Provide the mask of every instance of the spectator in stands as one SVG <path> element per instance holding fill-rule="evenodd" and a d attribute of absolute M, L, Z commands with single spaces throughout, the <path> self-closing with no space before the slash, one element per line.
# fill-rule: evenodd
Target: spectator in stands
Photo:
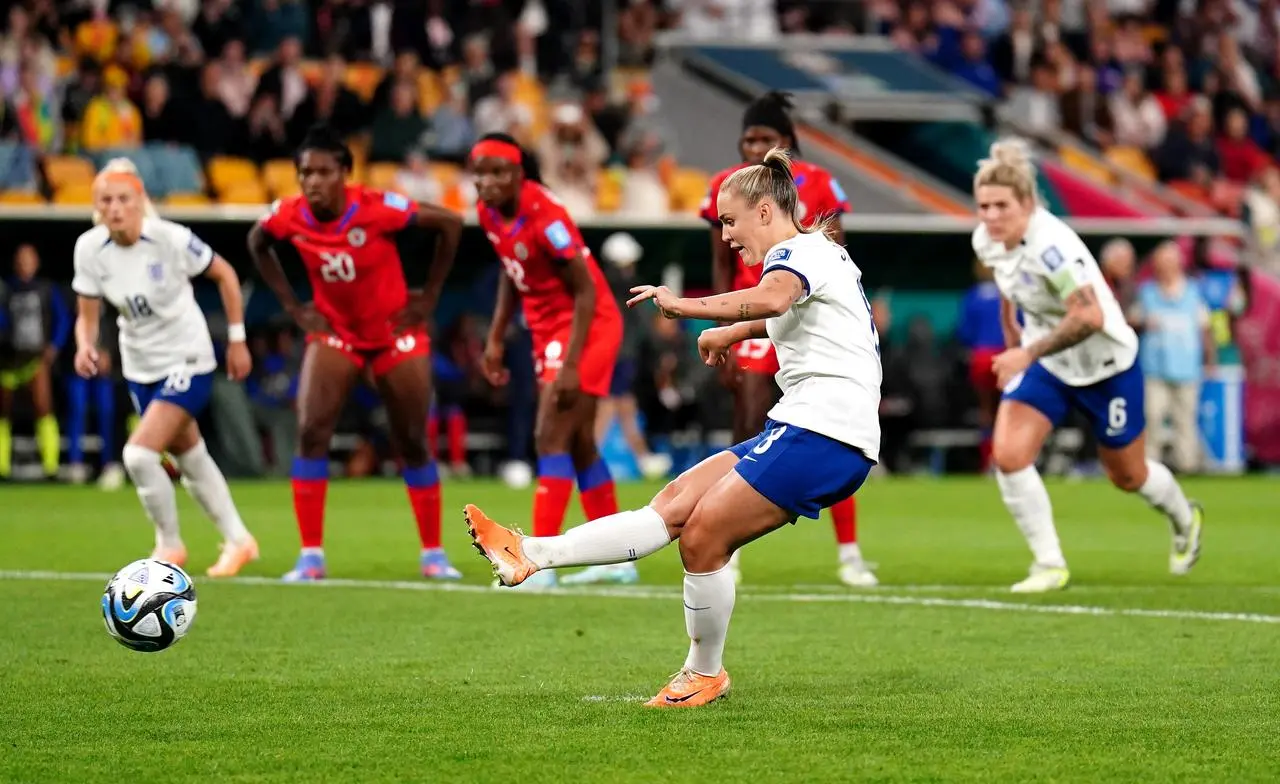
<path fill-rule="evenodd" d="M 25 63 L 30 67 L 43 95 L 51 92 L 55 86 L 57 58 L 49 39 L 34 27 L 29 12 L 19 3 L 12 3 L 9 8 L 7 30 L 0 38 L 0 95 L 11 95 L 19 86 L 20 72 Z"/>
<path fill-rule="evenodd" d="M 468 37 L 462 44 L 460 79 L 466 86 L 469 105 L 475 106 L 483 99 L 491 95 L 495 91 L 497 77 L 490 56 L 490 50 L 487 38 L 482 35 L 476 34 Z"/>
<path fill-rule="evenodd" d="M 539 161 L 547 175 L 547 186 L 563 198 L 561 190 L 564 185 L 562 178 L 566 171 L 565 165 L 575 172 L 589 171 L 593 176 L 609 157 L 609 149 L 603 138 L 591 123 L 581 105 L 570 101 L 557 103 L 551 110 L 551 126 L 543 136 L 536 148 Z M 588 182 L 588 192 L 595 193 L 594 183 Z M 573 179 L 581 180 L 580 174 L 573 174 Z"/>
<path fill-rule="evenodd" d="M 60 152 L 63 144 L 63 125 L 60 111 L 52 93 L 42 89 L 34 65 L 28 61 L 21 64 L 19 85 L 12 98 L 10 106 L 22 143 L 32 150 L 47 154 Z"/>
<path fill-rule="evenodd" d="M 1026 83 L 1030 78 L 1033 57 L 1038 47 L 1038 43 L 1033 28 L 1034 19 L 1031 7 L 1026 2 L 1019 2 L 1013 9 L 1009 28 L 992 42 L 990 53 L 991 62 L 997 74 L 1006 88 L 1011 85 Z"/>
<path fill-rule="evenodd" d="M 699 40 L 722 40 L 768 42 L 776 41 L 780 35 L 779 21 L 772 0 L 668 0 L 667 7 L 677 14 L 678 28 L 692 38 Z"/>
<path fill-rule="evenodd" d="M 1247 190 L 1244 199 L 1243 219 L 1251 230 L 1252 243 L 1259 265 L 1274 274 L 1280 274 L 1280 170 L 1269 166 L 1261 172 L 1253 186 Z"/>
<path fill-rule="evenodd" d="M 77 25 L 74 38 L 76 51 L 81 55 L 92 59 L 105 66 L 114 56 L 118 42 L 118 29 L 101 6 L 96 6 L 88 19 Z"/>
<path fill-rule="evenodd" d="M 1028 129 L 1041 134 L 1048 133 L 1060 127 L 1059 104 L 1057 74 L 1054 67 L 1042 56 L 1038 56 L 1032 66 L 1032 80 L 1030 85 L 1016 88 L 1011 91 L 1008 106 L 1009 113 Z"/>
<path fill-rule="evenodd" d="M 651 0 L 633 0 L 620 12 L 618 33 L 620 46 L 619 64 L 625 67 L 649 67 L 653 62 L 655 49 L 654 44 L 660 21 L 659 10 Z M 580 37 L 574 72 L 575 77 L 589 76 L 594 78 L 601 70 L 598 60 L 599 38 L 596 34 L 593 49 L 598 59 L 591 74 L 584 73 L 584 57 L 587 53 L 584 40 Z"/>
<path fill-rule="evenodd" d="M 7 357 L 0 365 L 0 479 L 10 478 L 12 470 L 12 440 L 11 419 L 15 394 L 29 392 L 35 417 L 35 434 L 42 467 L 46 478 L 56 478 L 60 454 L 60 434 L 53 404 L 53 378 L 55 361 L 71 333 L 73 316 L 54 281 L 39 276 L 40 260 L 34 247 L 25 243 L 18 248 L 14 258 L 14 276 L 8 283 L 6 301 L 0 302 L 0 309 L 7 313 L 9 337 Z"/>
<path fill-rule="evenodd" d="M 1159 102 L 1146 88 L 1143 71 L 1132 67 L 1125 74 L 1121 88 L 1110 97 L 1110 109 L 1114 122 L 1114 140 L 1116 144 L 1135 147 L 1147 151 L 1155 149 L 1165 138 L 1167 127 L 1165 117 Z"/>
<path fill-rule="evenodd" d="M 1187 74 L 1183 67 L 1170 68 L 1166 66 L 1162 71 L 1162 86 L 1155 96 L 1160 105 L 1167 123 L 1172 124 L 1185 114 L 1193 96 L 1188 87 Z"/>
<path fill-rule="evenodd" d="M 101 91 L 101 69 L 97 62 L 89 58 L 82 58 L 77 65 L 77 71 L 64 83 L 61 111 L 61 117 L 64 124 L 66 139 L 71 146 L 78 146 L 80 126 L 90 101 Z"/>
<path fill-rule="evenodd" d="M 417 2 L 396 2 L 393 7 L 389 46 L 398 53 L 413 51 L 430 68 L 440 70 L 458 60 L 457 54 L 459 35 L 445 10 L 445 0 L 427 0 L 425 14 Z"/>
<path fill-rule="evenodd" d="M 402 82 L 413 84 L 416 90 L 422 70 L 420 61 L 417 52 L 412 50 L 402 50 L 397 53 L 390 68 L 385 73 L 377 86 L 371 99 L 369 109 L 374 116 L 389 108 L 391 103 L 391 93 L 395 85 Z"/>
<path fill-rule="evenodd" d="M 957 324 L 957 341 L 968 350 L 968 377 L 977 399 L 982 440 L 979 447 L 982 472 L 988 471 L 991 454 L 991 443 L 996 410 L 1000 400 L 1000 391 L 992 365 L 995 356 L 1004 351 L 1006 347 L 1001 317 L 1001 295 L 993 280 L 990 268 L 979 261 L 975 261 L 974 274 L 977 281 L 964 295 Z"/>
<path fill-rule="evenodd" d="M 497 78 L 495 92 L 482 99 L 475 105 L 474 118 L 475 131 L 480 137 L 490 133 L 508 133 L 523 144 L 527 144 L 533 120 L 532 114 L 528 107 L 516 101 L 517 76 L 515 72 L 505 72 Z"/>
<path fill-rule="evenodd" d="M 465 85 L 456 83 L 450 86 L 448 95 L 430 117 L 427 139 L 427 151 L 431 157 L 455 163 L 463 163 L 476 138 L 475 130 L 471 120 Z"/>
<path fill-rule="evenodd" d="M 1262 170 L 1274 166 L 1276 162 L 1249 137 L 1249 117 L 1243 108 L 1234 108 L 1227 115 L 1223 134 L 1216 140 L 1222 175 L 1228 180 L 1238 183 L 1246 184 L 1253 181 Z"/>
<path fill-rule="evenodd" d="M 1256 73 L 1250 63 L 1241 55 L 1236 37 L 1230 34 L 1218 35 L 1217 66 L 1223 77 L 1223 83 L 1226 88 L 1240 96 L 1248 110 L 1255 112 L 1262 108 L 1262 93 Z"/>
<path fill-rule="evenodd" d="M 607 81 L 602 77 L 588 86 L 583 98 L 583 106 L 594 126 L 599 132 L 611 151 L 616 151 L 619 138 L 628 121 L 628 112 L 627 108 L 610 100 Z"/>
<path fill-rule="evenodd" d="M 1152 259 L 1153 279 L 1139 288 L 1138 311 L 1143 327 L 1140 355 L 1145 382 L 1146 415 L 1149 426 L 1147 448 L 1150 459 L 1161 460 L 1164 447 L 1164 423 L 1169 422 L 1174 467 L 1184 472 L 1197 471 L 1200 463 L 1197 417 L 1200 385 L 1206 368 L 1216 364 L 1215 345 L 1209 331 L 1209 313 L 1198 286 L 1184 275 L 1181 249 L 1175 242 L 1166 242 L 1157 248 Z"/>
<path fill-rule="evenodd" d="M 414 201 L 440 204 L 445 194 L 441 183 L 431 170 L 427 156 L 417 149 L 410 151 L 406 157 L 404 166 L 398 169 L 395 181 L 396 189 Z"/>
<path fill-rule="evenodd" d="M 245 143 L 245 129 L 231 114 L 222 98 L 222 67 L 220 61 L 215 60 L 207 63 L 201 72 L 199 95 L 193 99 L 189 108 L 189 121 L 193 127 L 192 146 L 205 158 L 220 154 L 243 154 Z"/>
<path fill-rule="evenodd" d="M 670 215 L 670 196 L 659 168 L 664 152 L 662 139 L 653 131 L 628 134 L 622 152 L 626 166 L 618 214 L 642 219 L 660 219 Z"/>
<path fill-rule="evenodd" d="M 306 4 L 300 0 L 255 0 L 248 28 L 253 34 L 253 50 L 257 53 L 265 53 L 278 50 L 290 39 L 297 43 L 300 55 L 303 42 L 308 41 L 309 21 Z M 286 100 L 282 105 L 288 105 Z"/>
<path fill-rule="evenodd" d="M 274 97 L 274 103 L 287 129 L 298 108 L 306 101 L 310 89 L 302 70 L 302 45 L 299 38 L 291 36 L 286 38 L 280 43 L 273 66 L 264 73 L 258 83 L 254 101 L 265 93 Z M 286 1 L 284 5 L 293 5 Z M 264 0 L 269 3 L 275 0 Z"/>
<path fill-rule="evenodd" d="M 1213 121 L 1211 103 L 1201 95 L 1192 100 L 1186 119 L 1167 133 L 1164 141 L 1154 152 L 1152 157 L 1162 181 L 1191 181 L 1207 185 L 1220 172 L 1220 161 L 1216 146 L 1213 141 Z"/>
<path fill-rule="evenodd" d="M 414 148 L 428 128 L 428 123 L 419 112 L 414 84 L 401 82 L 392 87 L 391 106 L 376 116 L 371 127 L 369 157 L 371 162 L 402 162 L 410 149 Z"/>
<path fill-rule="evenodd" d="M 142 114 L 143 137 L 148 142 L 167 142 L 177 144 L 188 144 L 195 142 L 197 129 L 193 127 L 189 116 L 171 100 L 168 80 L 161 72 L 154 72 L 146 81 L 144 87 Z"/>
<path fill-rule="evenodd" d="M 192 31 L 198 40 L 204 52 L 212 54 L 224 52 L 228 43 L 233 40 L 241 41 L 246 33 L 244 21 L 239 4 L 231 0 L 202 0 L 198 14 L 192 25 Z"/>
<path fill-rule="evenodd" d="M 290 130 L 290 138 L 296 138 L 304 135 L 306 129 L 319 122 L 326 123 L 343 135 L 349 135 L 365 126 L 367 110 L 360 98 L 346 86 L 344 81 L 348 65 L 340 54 L 331 54 L 327 59 L 318 83 L 295 113 Z M 414 97 L 416 103 L 416 82 L 414 86 Z"/>
<path fill-rule="evenodd" d="M 112 65 L 107 68 L 103 77 L 103 92 L 93 98 L 87 106 L 81 129 L 82 137 L 82 148 L 87 152 L 93 153 L 120 149 L 135 148 L 142 143 L 142 118 L 137 108 L 127 97 L 125 91 L 129 78 L 122 68 Z"/>
<path fill-rule="evenodd" d="M 1110 38 L 1101 34 L 1094 33 L 1090 43 L 1090 62 L 1096 71 L 1098 82 L 1098 91 L 1103 95 L 1108 96 L 1121 87 L 1124 77 L 1124 70 L 1114 56 Z"/>
<path fill-rule="evenodd" d="M 359 1 L 354 3 L 347 0 L 312 0 L 306 4 L 311 10 L 313 53 L 330 55 L 335 54 L 368 60 L 372 49 L 373 28 L 370 3 Z"/>
<path fill-rule="evenodd" d="M 245 46 L 242 40 L 234 38 L 227 41 L 223 48 L 219 61 L 219 97 L 227 109 L 231 117 L 238 119 L 246 117 L 258 85 L 258 79 L 248 65 L 245 54 Z"/>
<path fill-rule="evenodd" d="M 1132 314 L 1137 295 L 1136 282 L 1134 276 L 1136 264 L 1136 253 L 1131 243 L 1125 238 L 1115 238 L 1108 241 L 1103 247 L 1099 256 L 1102 272 L 1117 301 L 1126 317 L 1135 328 L 1140 325 L 1134 322 Z"/>
<path fill-rule="evenodd" d="M 1068 131 L 1098 147 L 1106 147 L 1114 142 L 1114 122 L 1108 100 L 1097 92 L 1098 76 L 1091 66 L 1085 64 L 1079 67 L 1075 86 L 1060 96 L 1059 108 L 1063 129 Z"/>
<path fill-rule="evenodd" d="M 294 147 L 290 142 L 285 123 L 278 110 L 275 95 L 269 92 L 258 94 L 247 118 L 247 152 L 252 159 L 260 162 L 291 157 Z"/>

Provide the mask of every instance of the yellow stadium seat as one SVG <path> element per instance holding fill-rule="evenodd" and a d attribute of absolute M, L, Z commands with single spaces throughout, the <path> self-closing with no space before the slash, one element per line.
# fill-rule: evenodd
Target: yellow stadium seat
<path fill-rule="evenodd" d="M 1156 181 L 1157 175 L 1155 168 L 1144 152 L 1140 148 L 1124 146 L 1112 146 L 1105 151 L 1105 157 L 1115 165 L 1147 181 Z"/>
<path fill-rule="evenodd" d="M 54 204 L 75 205 L 89 205 L 93 204 L 92 195 L 92 185 L 88 182 L 72 183 L 65 185 L 54 192 L 53 199 Z"/>
<path fill-rule="evenodd" d="M 697 212 L 707 194 L 710 178 L 706 172 L 698 169 L 680 168 L 672 173 L 670 183 L 671 206 L 673 211 L 682 212 Z"/>
<path fill-rule="evenodd" d="M 292 160 L 284 159 L 276 159 L 264 163 L 262 169 L 262 182 L 274 198 L 280 198 L 284 195 L 294 192 L 298 189 L 296 169 Z"/>
<path fill-rule="evenodd" d="M 399 167 L 394 163 L 375 163 L 368 166 L 366 184 L 370 187 L 381 190 L 394 189 L 396 177 Z"/>
<path fill-rule="evenodd" d="M 45 203 L 45 199 L 38 193 L 29 191 L 5 191 L 0 193 L 0 204 L 17 205 L 41 205 Z"/>
<path fill-rule="evenodd" d="M 205 206 L 211 203 L 209 198 L 203 194 L 199 193 L 174 193 L 167 196 L 164 200 L 165 206 Z"/>
<path fill-rule="evenodd" d="M 1089 153 L 1070 145 L 1064 145 L 1058 149 L 1059 156 L 1066 167 L 1085 177 L 1104 184 L 1114 184 L 1115 179 L 1110 170 L 1103 164 L 1092 157 Z"/>
<path fill-rule="evenodd" d="M 208 177 L 214 191 L 220 194 L 243 183 L 250 182 L 257 184 L 258 178 L 258 170 L 256 164 L 246 159 L 220 156 L 211 159 L 208 165 Z"/>
<path fill-rule="evenodd" d="M 428 166 L 432 176 L 446 189 L 451 188 L 456 185 L 460 181 L 462 173 L 461 167 L 456 164 L 440 162 L 432 162 Z"/>
<path fill-rule="evenodd" d="M 622 177 L 626 176 L 623 172 L 604 171 L 598 180 L 597 201 L 597 211 L 604 213 L 609 213 L 617 211 L 621 204 L 622 194 Z"/>
<path fill-rule="evenodd" d="M 70 184 L 88 183 L 92 181 L 95 175 L 92 163 L 86 159 L 74 156 L 50 156 L 44 160 L 44 168 L 45 176 L 51 188 L 55 190 Z"/>
<path fill-rule="evenodd" d="M 260 205 L 269 203 L 268 195 L 264 187 L 256 179 L 239 183 L 226 190 L 219 192 L 219 202 L 224 204 L 243 205 Z"/>
<path fill-rule="evenodd" d="M 383 69 L 375 65 L 363 63 L 355 63 L 348 66 L 344 78 L 344 84 L 366 102 L 371 99 L 384 74 Z"/>
<path fill-rule="evenodd" d="M 445 99 L 445 85 L 439 75 L 430 71 L 423 71 L 418 78 L 418 103 L 420 112 L 424 115 L 431 115 Z"/>

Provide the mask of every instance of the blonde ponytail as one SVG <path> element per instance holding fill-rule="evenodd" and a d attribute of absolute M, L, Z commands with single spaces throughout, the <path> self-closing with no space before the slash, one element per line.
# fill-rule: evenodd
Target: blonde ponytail
<path fill-rule="evenodd" d="M 766 197 L 772 199 L 780 211 L 791 220 L 799 232 L 807 234 L 822 233 L 832 240 L 836 239 L 837 216 L 829 215 L 803 223 L 797 218 L 799 199 L 793 173 L 793 161 L 787 150 L 775 146 L 766 155 L 761 164 L 743 167 L 730 175 L 722 184 L 720 191 L 739 194 L 750 207 L 755 207 Z"/>
<path fill-rule="evenodd" d="M 1037 174 L 1030 147 L 1025 140 L 1015 137 L 1010 137 L 996 142 L 990 146 L 989 157 L 980 161 L 974 179 L 974 190 L 984 186 L 998 186 L 1009 187 L 1019 201 L 1031 200 L 1035 204 L 1040 204 L 1037 183 Z"/>

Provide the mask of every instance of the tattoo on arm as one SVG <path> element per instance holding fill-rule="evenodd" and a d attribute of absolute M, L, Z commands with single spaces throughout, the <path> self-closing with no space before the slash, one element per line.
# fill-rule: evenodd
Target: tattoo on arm
<path fill-rule="evenodd" d="M 749 303 L 743 303 L 739 305 L 738 315 L 740 320 L 747 320 L 751 318 L 751 309 Z"/>
<path fill-rule="evenodd" d="M 1091 286 L 1086 286 L 1071 294 L 1067 300 L 1068 312 L 1057 327 L 1047 336 L 1033 343 L 1028 349 L 1036 358 L 1055 354 L 1074 346 L 1083 341 L 1099 330 L 1099 326 L 1080 311 L 1097 309 L 1099 306 Z"/>

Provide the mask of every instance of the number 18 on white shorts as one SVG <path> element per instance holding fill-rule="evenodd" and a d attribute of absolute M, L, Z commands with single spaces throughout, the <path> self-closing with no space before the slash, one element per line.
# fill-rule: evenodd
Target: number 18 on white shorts
<path fill-rule="evenodd" d="M 817 519 L 823 509 L 847 498 L 860 488 L 874 465 L 859 449 L 803 428 L 769 420 L 760 435 L 729 448 L 739 459 L 735 469 L 754 489 L 774 504 L 794 515 Z"/>

